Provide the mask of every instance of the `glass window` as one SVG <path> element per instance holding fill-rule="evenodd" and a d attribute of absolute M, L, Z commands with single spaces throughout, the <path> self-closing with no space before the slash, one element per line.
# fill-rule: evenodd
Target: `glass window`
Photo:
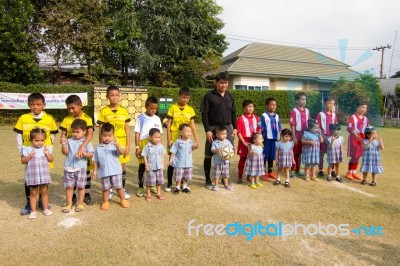
<path fill-rule="evenodd" d="M 247 85 L 235 85 L 235 89 L 238 90 L 247 90 Z"/>
<path fill-rule="evenodd" d="M 262 90 L 261 89 L 261 86 L 255 86 L 255 90 L 258 91 Z"/>
<path fill-rule="evenodd" d="M 262 90 L 264 91 L 265 90 L 269 90 L 269 86 L 262 86 Z"/>
<path fill-rule="evenodd" d="M 254 86 L 248 86 L 248 90 L 254 90 L 255 89 Z"/>

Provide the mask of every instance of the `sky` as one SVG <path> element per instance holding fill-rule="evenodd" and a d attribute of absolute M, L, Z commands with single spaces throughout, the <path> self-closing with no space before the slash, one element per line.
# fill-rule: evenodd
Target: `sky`
<path fill-rule="evenodd" d="M 214 0 L 217 4 L 223 8 L 223 12 L 219 16 L 225 24 L 224 28 L 219 32 L 224 33 L 229 44 L 228 49 L 224 52 L 225 56 L 252 42 L 268 43 L 304 47 L 350 65 L 352 69 L 364 73 L 366 70 L 379 77 L 382 51 L 372 50 L 377 47 L 390 45 L 392 49 L 384 49 L 383 73 L 388 77 L 400 70 L 400 0 L 262 0 Z"/>

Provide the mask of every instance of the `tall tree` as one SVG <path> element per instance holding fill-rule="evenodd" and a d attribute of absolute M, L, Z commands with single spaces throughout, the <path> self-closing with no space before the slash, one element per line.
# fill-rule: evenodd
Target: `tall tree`
<path fill-rule="evenodd" d="M 0 80 L 3 81 L 26 84 L 37 83 L 42 81 L 43 75 L 39 68 L 39 64 L 37 54 L 40 46 L 35 37 L 37 32 L 31 23 L 35 13 L 35 9 L 30 0 L 0 0 Z"/>

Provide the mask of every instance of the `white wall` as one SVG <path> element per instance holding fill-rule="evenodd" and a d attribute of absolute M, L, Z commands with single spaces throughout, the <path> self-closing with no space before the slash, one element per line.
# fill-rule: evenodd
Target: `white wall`
<path fill-rule="evenodd" d="M 302 90 L 303 88 L 303 82 L 301 81 L 283 80 L 277 80 L 274 85 L 276 90 Z"/>

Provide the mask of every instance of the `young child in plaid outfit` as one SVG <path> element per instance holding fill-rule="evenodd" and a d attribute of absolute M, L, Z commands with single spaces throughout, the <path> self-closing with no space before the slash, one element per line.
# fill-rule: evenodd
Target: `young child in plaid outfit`
<path fill-rule="evenodd" d="M 174 169 L 176 186 L 173 193 L 177 195 L 180 191 L 181 182 L 182 184 L 182 192 L 187 193 L 191 192 L 190 188 L 187 186 L 189 180 L 192 180 L 192 168 L 193 164 L 192 157 L 192 151 L 198 147 L 198 145 L 194 144 L 190 138 L 192 132 L 191 128 L 189 124 L 184 123 L 179 126 L 180 136 L 172 145 L 170 149 L 170 156 L 169 163 Z"/>
<path fill-rule="evenodd" d="M 246 169 L 245 174 L 250 177 L 251 185 L 250 183 L 250 188 L 255 189 L 264 186 L 259 182 L 259 178 L 265 174 L 264 158 L 263 151 L 263 147 L 262 145 L 264 140 L 261 133 L 254 133 L 252 140 L 253 144 L 250 144 L 249 151 L 246 163 Z"/>
<path fill-rule="evenodd" d="M 280 179 L 280 175 L 282 171 L 285 173 L 285 187 L 290 189 L 290 171 L 293 164 L 295 164 L 294 156 L 293 152 L 294 142 L 292 141 L 293 135 L 292 131 L 286 128 L 281 131 L 280 141 L 276 143 L 276 154 L 275 156 L 276 164 L 278 168 L 277 177 L 273 185 L 277 185 L 281 184 Z"/>
<path fill-rule="evenodd" d="M 305 164 L 304 168 L 305 172 L 305 180 L 309 182 L 310 180 L 310 167 L 311 169 L 311 180 L 318 181 L 316 174 L 318 163 L 319 165 L 320 144 L 323 141 L 317 121 L 310 119 L 308 122 L 308 130 L 304 132 L 301 140 L 302 146 L 302 160 L 303 164 Z"/>
<path fill-rule="evenodd" d="M 146 195 L 145 200 L 150 203 L 151 199 L 151 195 L 150 188 L 156 186 L 156 195 L 159 200 L 163 200 L 165 199 L 161 192 L 161 186 L 164 182 L 163 172 L 164 168 L 164 156 L 166 151 L 161 142 L 161 131 L 157 128 L 151 128 L 149 131 L 149 142 L 143 149 L 141 155 L 143 156 L 146 172 Z"/>
<path fill-rule="evenodd" d="M 381 163 L 380 150 L 384 150 L 383 142 L 382 138 L 378 135 L 376 130 L 372 127 L 367 127 L 365 131 L 365 139 L 362 144 L 363 150 L 361 171 L 363 172 L 363 179 L 361 183 L 363 185 L 367 184 L 367 181 L 366 181 L 368 173 L 372 173 L 372 182 L 369 184 L 372 186 L 376 186 L 375 178 L 377 174 L 383 173 L 383 169 Z"/>
<path fill-rule="evenodd" d="M 39 128 L 35 128 L 30 131 L 30 140 L 33 146 L 26 146 L 22 147 L 21 163 L 26 164 L 25 175 L 25 180 L 26 184 L 30 189 L 30 198 L 29 196 L 31 212 L 30 211 L 29 219 L 36 219 L 36 207 L 38 190 L 40 189 L 42 203 L 43 205 L 43 214 L 47 216 L 51 215 L 52 213 L 48 206 L 48 195 L 47 190 L 51 180 L 50 175 L 50 168 L 48 163 L 54 160 L 52 153 L 52 146 L 46 147 L 44 144 L 46 137 L 46 130 Z"/>
<path fill-rule="evenodd" d="M 331 136 L 326 139 L 327 156 L 327 160 L 329 165 L 328 168 L 328 172 L 327 181 L 332 181 L 332 172 L 335 171 L 335 178 L 337 182 L 342 182 L 339 171 L 340 171 L 340 163 L 343 162 L 343 156 L 342 147 L 344 142 L 344 138 L 339 135 L 341 128 L 339 124 L 330 124 L 329 129 Z M 320 159 L 321 161 L 321 156 Z"/>
<path fill-rule="evenodd" d="M 232 192 L 232 188 L 229 184 L 228 180 L 230 176 L 229 169 L 230 165 L 230 161 L 222 159 L 218 154 L 220 149 L 228 145 L 233 151 L 233 146 L 231 142 L 227 138 L 227 129 L 223 126 L 218 126 L 216 129 L 216 135 L 217 139 L 214 140 L 211 146 L 211 150 L 213 154 L 213 161 L 214 165 L 213 169 L 214 175 L 214 184 L 212 188 L 213 191 L 218 191 L 219 178 L 222 178 L 223 184 L 225 189 Z"/>

